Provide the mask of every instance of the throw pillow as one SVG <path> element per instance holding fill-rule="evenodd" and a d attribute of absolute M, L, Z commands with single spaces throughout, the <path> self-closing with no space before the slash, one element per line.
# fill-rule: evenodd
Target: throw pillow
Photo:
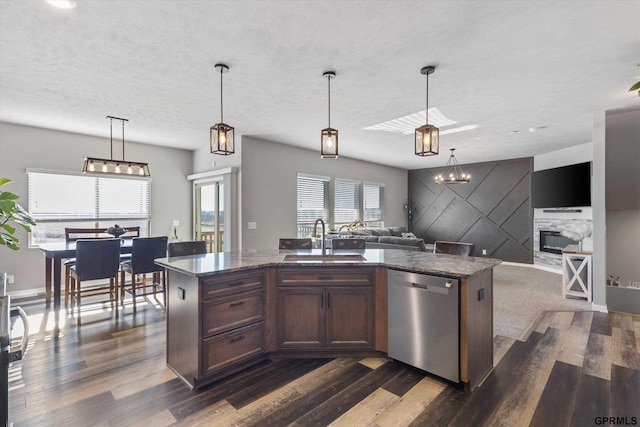
<path fill-rule="evenodd" d="M 406 233 L 401 233 L 401 237 L 404 238 L 409 238 L 414 239 L 418 238 L 412 233 L 410 232 Z"/>

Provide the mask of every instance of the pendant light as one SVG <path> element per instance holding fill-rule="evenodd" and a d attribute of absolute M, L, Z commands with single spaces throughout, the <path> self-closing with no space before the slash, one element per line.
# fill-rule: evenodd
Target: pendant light
<path fill-rule="evenodd" d="M 419 156 L 426 156 L 437 155 L 439 152 L 439 129 L 436 127 L 428 123 L 428 76 L 435 71 L 435 66 L 426 66 L 421 69 L 421 74 L 426 75 L 426 124 L 416 129 L 415 130 L 415 154 Z"/>
<path fill-rule="evenodd" d="M 128 119 L 121 118 L 110 116 L 105 117 L 110 120 L 110 138 L 111 152 L 110 159 L 106 159 L 90 157 L 85 157 L 82 173 L 88 173 L 122 175 L 150 176 L 149 168 L 147 163 L 127 161 L 125 159 L 124 126 Z M 113 160 L 113 120 L 119 120 L 122 124 L 122 160 Z"/>
<path fill-rule="evenodd" d="M 229 155 L 235 153 L 234 132 L 234 128 L 224 123 L 223 118 L 223 94 L 222 90 L 223 86 L 223 73 L 229 72 L 229 67 L 224 64 L 220 63 L 215 65 L 215 68 L 220 70 L 220 110 L 221 116 L 220 123 L 213 125 L 210 129 L 210 145 L 211 153 L 222 155 Z"/>
<path fill-rule="evenodd" d="M 461 168 L 454 155 L 455 148 L 452 147 L 450 156 L 445 166 L 445 171 L 444 175 L 440 174 L 436 175 L 435 180 L 436 184 L 455 184 L 470 183 L 470 175 L 463 172 Z"/>
<path fill-rule="evenodd" d="M 336 73 L 332 71 L 323 73 L 323 76 L 328 80 L 328 127 L 321 131 L 321 158 L 338 158 L 338 130 L 331 128 L 330 123 L 331 96 L 330 81 L 335 77 Z"/>

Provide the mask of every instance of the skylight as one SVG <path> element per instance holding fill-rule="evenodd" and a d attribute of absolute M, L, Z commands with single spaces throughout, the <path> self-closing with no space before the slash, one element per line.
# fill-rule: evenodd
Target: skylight
<path fill-rule="evenodd" d="M 363 128 L 366 130 L 385 131 L 405 135 L 413 134 L 416 128 L 425 124 L 426 116 L 426 110 L 422 111 L 374 125 Z M 456 124 L 458 123 L 444 116 L 436 107 L 429 109 L 429 122 L 439 128 L 442 128 Z M 473 129 L 478 125 L 468 125 L 440 131 L 440 135 L 465 131 Z"/>

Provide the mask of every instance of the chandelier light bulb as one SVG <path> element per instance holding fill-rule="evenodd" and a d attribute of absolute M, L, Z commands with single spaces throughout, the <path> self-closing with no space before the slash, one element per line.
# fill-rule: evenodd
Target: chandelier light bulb
<path fill-rule="evenodd" d="M 104 162 L 101 170 L 103 173 L 107 173 L 108 171 L 107 163 L 105 162 Z"/>
<path fill-rule="evenodd" d="M 127 174 L 129 174 L 129 175 L 133 174 L 133 170 L 131 164 L 129 164 L 127 170 Z"/>
<path fill-rule="evenodd" d="M 121 173 L 121 170 L 120 165 L 118 162 L 115 167 L 114 172 L 117 174 Z"/>

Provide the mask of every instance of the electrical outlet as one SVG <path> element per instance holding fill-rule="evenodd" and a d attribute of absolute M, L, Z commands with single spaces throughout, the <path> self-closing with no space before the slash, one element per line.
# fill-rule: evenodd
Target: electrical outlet
<path fill-rule="evenodd" d="M 15 281 L 14 275 L 9 275 L 8 274 L 7 279 L 8 284 L 14 284 L 14 279 Z"/>
<path fill-rule="evenodd" d="M 180 221 L 178 220 L 173 220 L 173 226 L 178 226 L 180 225 Z"/>
<path fill-rule="evenodd" d="M 248 222 L 248 229 L 257 229 L 257 222 Z"/>
<path fill-rule="evenodd" d="M 487 250 L 485 249 L 482 250 L 482 255 L 487 255 Z"/>

